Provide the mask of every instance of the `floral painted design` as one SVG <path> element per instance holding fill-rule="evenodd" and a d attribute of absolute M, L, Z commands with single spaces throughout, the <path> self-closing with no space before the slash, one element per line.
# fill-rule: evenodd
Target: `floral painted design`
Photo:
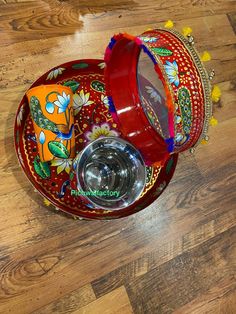
<path fill-rule="evenodd" d="M 53 166 L 57 167 L 57 174 L 59 174 L 63 171 L 65 171 L 69 174 L 71 169 L 72 163 L 72 159 L 56 159 L 51 161 L 51 166 Z"/>
<path fill-rule="evenodd" d="M 153 88 L 150 86 L 145 86 L 145 87 L 147 91 L 147 93 L 151 94 L 150 95 L 150 98 L 154 100 L 156 102 L 160 102 L 161 104 L 162 100 L 161 97 L 157 91 Z"/>
<path fill-rule="evenodd" d="M 177 133 L 175 137 L 175 141 L 178 143 L 182 141 L 184 137 L 181 133 Z"/>
<path fill-rule="evenodd" d="M 58 95 L 58 101 L 57 99 L 54 103 L 59 109 L 58 108 L 58 113 L 62 113 L 65 112 L 70 102 L 70 97 L 69 93 L 68 95 L 63 91 L 62 95 Z"/>
<path fill-rule="evenodd" d="M 44 161 L 44 144 L 46 140 L 46 137 L 44 131 L 41 131 L 39 135 L 39 141 L 42 147 L 42 157 Z"/>
<path fill-rule="evenodd" d="M 46 139 L 45 134 L 42 130 L 39 135 L 39 140 L 40 144 L 44 145 L 42 144 L 44 144 Z"/>
<path fill-rule="evenodd" d="M 98 64 L 98 66 L 100 69 L 104 69 L 105 67 L 105 62 L 102 62 Z"/>
<path fill-rule="evenodd" d="M 17 125 L 20 126 L 21 124 L 21 122 L 23 118 L 24 111 L 24 107 L 23 104 L 20 108 L 19 112 L 17 116 Z"/>
<path fill-rule="evenodd" d="M 177 88 L 178 87 L 180 82 L 179 77 L 178 65 L 176 61 L 175 60 L 171 63 L 170 61 L 166 61 L 166 64 L 164 65 L 166 73 L 168 77 L 169 81 L 172 85 L 173 82 Z"/>
<path fill-rule="evenodd" d="M 84 93 L 84 90 L 82 90 L 78 93 L 80 94 L 74 94 L 73 97 L 73 103 L 74 115 L 77 115 L 83 106 L 89 105 L 94 103 L 94 101 L 89 100 L 90 98 L 90 93 Z"/>
<path fill-rule="evenodd" d="M 144 36 L 140 36 L 140 39 L 146 43 L 154 43 L 159 39 L 155 37 L 150 37 L 146 36 L 142 37 Z"/>
<path fill-rule="evenodd" d="M 48 101 L 48 96 L 47 99 L 46 107 L 45 107 L 47 112 L 51 114 L 54 112 L 55 106 L 59 107 L 58 108 L 58 113 L 64 113 L 66 110 L 70 102 L 70 96 L 69 94 L 67 95 L 63 90 L 62 95 L 58 94 L 57 96 L 57 100 L 53 102 Z"/>
<path fill-rule="evenodd" d="M 43 113 L 40 107 L 40 103 L 36 96 L 32 96 L 29 103 L 31 114 L 31 116 L 35 123 L 41 128 L 45 130 L 48 130 L 52 132 L 57 135 L 57 138 L 65 139 L 69 139 L 71 138 L 71 134 L 73 131 L 73 124 L 71 127 L 69 131 L 69 133 L 64 133 L 59 129 L 57 124 L 50 120 L 46 118 L 46 117 Z M 67 102 L 62 105 L 62 104 L 59 105 L 63 107 L 58 109 L 64 110 L 65 105 L 67 105 L 68 107 Z M 68 129 L 68 126 L 64 125 L 65 129 Z M 65 115 L 67 121 L 67 119 L 66 110 Z M 46 107 L 49 104 L 47 103 Z"/>
<path fill-rule="evenodd" d="M 107 107 L 109 107 L 109 101 L 108 97 L 102 94 L 101 96 L 101 100 L 103 104 Z"/>
<path fill-rule="evenodd" d="M 100 125 L 93 125 L 91 133 L 90 131 L 85 134 L 86 138 L 90 141 L 96 140 L 97 139 L 101 137 L 114 136 L 118 136 L 118 133 L 115 131 L 110 129 L 110 127 L 108 123 L 104 123 L 99 126 Z"/>
<path fill-rule="evenodd" d="M 59 74 L 60 76 L 62 73 L 65 69 L 65 68 L 60 67 L 54 70 L 50 71 L 46 79 L 47 80 L 52 80 L 53 78 L 57 78 Z"/>

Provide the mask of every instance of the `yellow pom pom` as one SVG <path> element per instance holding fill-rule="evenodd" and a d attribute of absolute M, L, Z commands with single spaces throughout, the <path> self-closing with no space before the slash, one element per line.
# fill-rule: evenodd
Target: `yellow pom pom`
<path fill-rule="evenodd" d="M 164 25 L 165 28 L 169 28 L 169 29 L 173 28 L 174 24 L 172 20 L 170 20 L 166 21 L 166 23 Z"/>
<path fill-rule="evenodd" d="M 211 56 L 209 52 L 208 51 L 204 51 L 201 57 L 201 61 L 205 62 L 211 60 Z"/>
<path fill-rule="evenodd" d="M 44 198 L 43 201 L 45 206 L 47 206 L 47 207 L 51 205 L 50 201 L 48 199 Z"/>
<path fill-rule="evenodd" d="M 183 35 L 186 36 L 190 35 L 192 32 L 192 31 L 191 27 L 183 27 L 182 32 Z"/>
<path fill-rule="evenodd" d="M 214 102 L 218 102 L 220 99 L 221 95 L 221 91 L 218 85 L 214 85 L 212 92 L 212 96 L 211 94 L 212 100 Z"/>
<path fill-rule="evenodd" d="M 201 144 L 205 145 L 208 144 L 208 141 L 204 139 L 202 139 Z"/>
<path fill-rule="evenodd" d="M 218 120 L 213 117 L 209 120 L 211 121 L 209 122 L 211 126 L 216 126 L 218 124 Z"/>

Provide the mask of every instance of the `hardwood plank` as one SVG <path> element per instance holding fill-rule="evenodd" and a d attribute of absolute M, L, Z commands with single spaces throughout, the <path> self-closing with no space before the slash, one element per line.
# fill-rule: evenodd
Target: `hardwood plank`
<path fill-rule="evenodd" d="M 103 31 L 109 28 L 115 29 L 117 24 L 121 27 L 129 27 L 132 20 L 132 26 L 138 26 L 146 23 L 148 17 L 148 24 L 162 23 L 168 19 L 182 20 L 186 18 L 186 9 L 188 9 L 189 17 L 192 19 L 196 17 L 230 13 L 236 10 L 235 2 L 221 0 L 210 2 L 212 3 L 185 0 L 178 3 L 173 0 L 167 2 L 148 0 L 144 3 L 140 0 L 118 1 L 112 0 L 100 2 L 95 0 L 88 5 L 87 1 L 77 1 L 73 0 L 64 2 L 50 1 L 40 1 L 4 4 L 1 8 L 1 22 L 5 29 L 2 39 L 2 44 L 7 45 L 16 41 L 20 42 L 35 39 L 39 40 L 43 38 L 71 35 L 79 30 L 83 32 Z"/>
<path fill-rule="evenodd" d="M 236 13 L 234 12 L 235 13 L 231 13 L 227 14 L 228 17 L 232 27 L 236 35 Z"/>
<path fill-rule="evenodd" d="M 181 236 L 177 236 L 173 241 L 163 242 L 161 246 L 158 246 L 158 250 L 154 250 L 131 262 L 118 268 L 102 277 L 92 282 L 92 286 L 97 297 L 99 297 L 117 288 L 122 285 L 124 285 L 148 272 L 169 261 L 179 255 L 192 249 L 227 230 L 234 226 L 235 215 L 232 213 L 227 213 L 220 215 L 213 220 L 204 223 L 200 223 L 189 232 Z"/>
<path fill-rule="evenodd" d="M 211 236 L 216 227 L 216 233 L 235 224 L 235 212 L 232 207 L 232 203 L 235 198 L 233 184 L 225 184 L 232 170 L 228 167 L 228 174 L 225 170 L 225 178 L 219 182 L 220 173 L 215 172 L 213 176 L 215 183 L 211 179 L 208 184 L 201 180 L 198 174 L 194 177 L 182 179 L 172 184 L 172 188 L 158 200 L 158 211 L 155 203 L 147 209 L 139 213 L 124 220 L 112 222 L 83 222 L 77 227 L 63 233 L 63 228 L 58 236 L 46 239 L 42 242 L 33 240 L 33 244 L 23 250 L 16 251 L 10 255 L 8 261 L 2 264 L 1 271 L 0 310 L 4 311 L 9 308 L 14 312 L 20 306 L 24 312 L 28 313 L 54 301 L 59 298 L 61 293 L 67 294 L 112 271 L 120 266 L 128 263 L 152 251 L 154 245 L 160 257 L 164 254 L 162 261 L 168 260 L 181 253 L 184 248 L 194 246 L 203 239 Z M 34 264 L 37 269 L 38 259 L 42 260 L 49 271 L 38 274 L 31 270 Z M 189 232 L 201 225 L 203 229 L 199 228 L 195 235 Z M 224 190 L 224 200 L 221 196 L 222 186 Z M 26 302 L 30 297 L 34 301 L 30 303 Z M 44 221 L 39 224 L 46 228 Z M 16 242 L 21 242 L 18 235 Z M 26 268 L 28 272 L 23 271 Z"/>
<path fill-rule="evenodd" d="M 100 32 L 97 28 L 94 32 L 86 32 L 86 35 L 80 31 L 64 38 L 56 37 L 57 38 L 40 39 L 40 45 L 38 45 L 38 41 L 36 38 L 32 38 L 29 42 L 25 40 L 24 44 L 16 42 L 11 43 L 11 45 L 5 47 L 1 52 L 3 59 L 0 61 L 4 63 L 12 61 L 11 66 L 15 63 L 12 57 L 17 50 L 18 61 L 20 64 L 25 60 L 20 58 L 24 57 L 32 57 L 28 55 L 29 48 L 30 49 L 34 58 L 36 58 L 40 53 L 54 56 L 54 66 L 55 64 L 55 53 L 59 58 L 64 52 L 64 58 L 67 58 L 67 53 L 74 59 L 80 58 L 81 49 L 85 44 L 86 48 L 85 58 L 87 54 L 97 50 L 97 44 L 99 44 L 99 50 L 102 55 L 104 54 L 104 50 L 111 36 L 117 32 L 129 32 L 135 34 L 139 34 L 149 27 L 153 27 L 162 26 L 162 22 L 156 23 L 158 22 L 147 24 L 145 19 L 145 22 L 135 26 L 131 24 L 125 27 L 120 26 L 112 29 L 107 28 L 103 30 L 103 37 L 99 36 Z M 175 27 L 180 31 L 184 25 L 191 25 L 195 37 L 196 47 L 200 49 L 206 49 L 227 45 L 234 44 L 236 39 L 230 23 L 226 16 L 222 14 L 221 15 L 201 17 L 190 19 L 184 19 L 180 21 L 177 21 Z M 221 28 L 217 30 L 217 37 L 215 33 L 218 25 L 221 25 Z M 67 52 L 65 55 L 65 50 L 67 48 Z M 44 60 L 44 62 L 48 62 L 48 60 Z"/>
<path fill-rule="evenodd" d="M 6 29 L 2 36 L 2 45 L 8 45 L 14 42 L 24 42 L 28 40 L 35 39 L 39 40 L 44 38 L 48 38 L 60 36 L 71 35 L 80 30 L 83 26 L 83 21 L 81 16 L 88 14 L 94 17 L 93 9 L 85 5 L 85 1 L 75 1 L 61 2 L 51 0 L 53 1 L 38 1 L 30 2 L 12 3 L 2 6 L 1 11 L 1 25 Z M 122 9 L 128 9 L 132 6 L 135 7 L 135 2 L 131 0 L 125 1 L 121 1 L 109 0 L 111 1 L 101 3 L 100 1 L 96 1 L 98 5 L 95 5 L 96 13 Z"/>
<path fill-rule="evenodd" d="M 66 37 L 66 39 L 61 38 L 44 40 L 40 40 L 40 47 L 35 39 L 29 43 L 11 45 L 5 48 L 3 56 L 0 62 L 0 67 L 4 75 L 0 83 L 0 87 L 4 88 L 8 87 L 10 88 L 25 84 L 28 86 L 37 78 L 52 67 L 74 59 L 87 58 L 103 58 L 104 52 L 111 36 L 115 33 L 121 31 L 126 31 L 134 34 L 138 34 L 144 31 L 149 25 L 142 25 L 135 27 L 110 29 L 103 32 L 103 37 L 99 36 L 99 32 L 83 34 L 78 32 L 71 36 Z M 218 16 L 203 18 L 196 18 L 192 20 L 184 20 L 175 26 L 180 30 L 185 25 L 192 25 L 194 32 L 197 47 L 199 51 L 209 49 L 214 59 L 206 64 L 209 71 L 214 67 L 216 71 L 216 76 L 215 81 L 221 82 L 227 80 L 231 80 L 233 75 L 233 70 L 235 67 L 235 48 L 236 38 L 228 20 L 223 14 Z M 216 36 L 215 31 L 218 25 L 222 25 Z M 15 54 L 16 49 L 18 53 L 16 58 Z M 29 48 L 32 53 L 28 54 Z M 57 57 L 55 62 L 55 53 Z"/>
<path fill-rule="evenodd" d="M 229 314 L 234 314 L 236 307 L 236 285 L 235 278 L 233 277 L 227 280 L 225 279 L 211 289 L 206 292 L 195 299 L 191 302 L 187 304 L 173 312 L 175 314 L 222 314 L 222 313 Z"/>
<path fill-rule="evenodd" d="M 219 123 L 236 117 L 236 113 L 234 109 L 235 105 L 234 106 L 236 95 L 236 81 L 227 81 L 222 83 L 218 84 L 220 88 L 222 93 L 221 98 L 219 103 L 215 104 L 213 104 L 213 113 L 214 117 L 216 117 Z"/>
<path fill-rule="evenodd" d="M 236 128 L 236 113 L 234 109 L 235 99 L 236 94 L 235 85 L 235 81 L 218 84 L 222 91 L 222 96 L 219 104 L 214 105 L 213 116 L 218 120 L 219 124 L 215 127 L 210 127 L 208 132 L 209 138 L 209 142 L 205 145 L 199 145 L 196 150 L 194 154 L 194 158 L 202 174 L 207 175 L 211 175 L 211 173 L 216 166 L 235 162 L 236 149 L 234 145 L 229 145 L 233 133 L 234 135 Z"/>
<path fill-rule="evenodd" d="M 63 232 L 70 232 L 68 231 L 76 227 L 78 222 L 71 219 L 65 219 L 65 215 L 59 214 L 50 207 L 45 206 L 42 198 L 39 194 L 32 191 L 32 186 L 30 185 L 26 191 L 22 189 L 2 196 L 0 198 L 2 203 L 1 210 L 2 214 L 0 218 L 1 230 L 1 241 L 0 246 L 1 250 L 1 254 L 6 256 L 11 252 L 26 246 L 36 243 L 40 243 L 43 239 L 61 234 Z M 49 224 L 51 228 L 48 228 Z"/>
<path fill-rule="evenodd" d="M 235 134 L 236 130 L 236 118 L 232 118 L 232 119 L 225 121 L 220 122 L 217 127 L 213 127 L 209 129 L 209 142 L 205 145 L 200 145 L 196 150 L 195 157 L 198 165 L 202 173 L 210 175 L 214 168 L 218 165 L 222 166 L 231 163 L 235 163 L 235 157 L 236 149 L 234 145 L 230 145 L 233 134 Z M 216 113 L 216 117 L 218 116 Z"/>
<path fill-rule="evenodd" d="M 154 271 L 152 271 L 138 278 L 126 285 L 127 292 L 135 313 L 170 313 L 204 293 L 218 283 L 226 279 L 230 280 L 235 274 L 236 266 L 235 262 L 236 246 L 236 229 L 235 227 L 201 245 L 196 249 L 191 250 L 164 264 Z"/>
<path fill-rule="evenodd" d="M 227 45 L 223 47 L 222 46 L 215 48 L 211 49 L 210 52 L 212 56 L 212 59 L 206 66 L 209 72 L 213 69 L 215 70 L 215 77 L 212 83 L 213 84 L 215 84 L 220 82 L 231 81 L 233 85 L 234 83 L 235 85 L 236 79 L 235 71 L 231 69 L 235 69 L 236 67 L 236 44 L 232 44 L 234 45 Z"/>
<path fill-rule="evenodd" d="M 12 145 L 6 144 L 6 149 L 0 149 L 0 152 L 4 152 L 5 155 L 7 151 L 8 153 L 8 158 L 10 159 L 6 159 L 1 163 L 0 164 L 0 168 L 3 174 L 2 176 L 2 180 L 0 183 L 0 198 L 2 195 L 3 199 L 7 200 L 7 194 L 10 193 L 14 192 L 18 192 L 20 193 L 15 196 L 20 200 L 21 195 L 20 194 L 21 192 L 27 196 L 27 194 L 32 197 L 32 191 L 33 193 L 34 189 L 22 171 L 22 170 L 19 165 L 17 160 L 15 151 L 13 146 L 12 139 L 8 142 Z M 7 186 L 3 183 L 8 180 L 8 184 Z M 10 150 L 7 149 L 10 148 Z"/>
<path fill-rule="evenodd" d="M 130 27 L 130 19 L 133 19 L 132 24 L 136 27 L 145 23 L 142 23 L 143 20 L 148 21 L 149 25 L 156 24 L 163 24 L 166 20 L 170 19 L 176 22 L 179 21 L 186 24 L 192 25 L 192 20 L 196 18 L 201 17 L 216 16 L 220 14 L 235 12 L 236 7 L 235 2 L 229 1 L 230 2 L 219 0 L 221 1 L 217 1 L 213 0 L 212 2 L 205 1 L 185 0 L 177 2 L 173 0 L 168 1 L 168 2 L 160 0 L 158 1 L 146 0 L 144 4 L 141 0 L 136 0 L 137 6 L 135 9 L 127 10 L 124 15 L 124 12 L 122 12 L 122 16 L 117 23 L 122 27 Z M 96 29 L 100 31 L 107 25 L 109 16 L 107 15 L 102 15 L 103 20 L 99 20 L 97 24 L 98 28 Z M 93 23 L 84 23 L 84 29 L 88 32 L 93 31 Z M 116 12 L 111 12 L 110 16 L 115 21 L 117 20 L 117 16 Z M 188 21 L 186 18 L 186 9 L 188 13 L 187 17 Z M 203 26 L 199 24 L 198 27 L 200 28 Z M 90 16 L 85 16 L 88 18 Z"/>
<path fill-rule="evenodd" d="M 90 284 L 89 284 L 77 290 L 76 290 L 69 294 L 64 295 L 58 300 L 45 306 L 34 312 L 36 314 L 66 313 L 71 313 L 75 311 L 79 308 L 85 307 L 88 304 L 96 300 L 94 293 Z"/>
<path fill-rule="evenodd" d="M 121 287 L 104 296 L 98 299 L 84 307 L 81 308 L 73 312 L 73 314 L 127 314 L 131 314 L 133 313 L 132 308 L 130 304 L 129 299 L 126 292 L 124 287 Z"/>

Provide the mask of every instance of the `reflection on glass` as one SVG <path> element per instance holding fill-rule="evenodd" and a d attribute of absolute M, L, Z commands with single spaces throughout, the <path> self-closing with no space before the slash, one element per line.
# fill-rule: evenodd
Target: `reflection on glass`
<path fill-rule="evenodd" d="M 153 62 L 150 59 L 147 54 L 141 51 L 138 64 L 137 74 L 137 78 L 140 96 L 145 114 L 153 128 L 165 139 L 170 137 L 169 133 L 168 122 L 168 110 L 166 106 L 166 97 L 163 85 L 156 72 L 155 71 Z"/>

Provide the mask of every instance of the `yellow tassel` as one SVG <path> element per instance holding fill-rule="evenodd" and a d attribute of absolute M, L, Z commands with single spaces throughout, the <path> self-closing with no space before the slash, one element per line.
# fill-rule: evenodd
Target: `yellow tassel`
<path fill-rule="evenodd" d="M 182 32 L 183 35 L 186 36 L 190 35 L 192 32 L 192 31 L 191 27 L 183 27 Z"/>
<path fill-rule="evenodd" d="M 201 144 L 205 145 L 208 144 L 208 140 L 207 142 L 204 138 L 201 142 Z"/>
<path fill-rule="evenodd" d="M 211 60 L 211 56 L 209 52 L 208 51 L 204 51 L 201 57 L 201 61 L 205 62 Z"/>
<path fill-rule="evenodd" d="M 216 118 L 212 117 L 210 120 L 210 122 L 209 122 L 211 126 L 216 126 L 218 124 L 218 120 Z"/>
<path fill-rule="evenodd" d="M 174 24 L 172 20 L 170 20 L 166 21 L 166 23 L 164 25 L 165 28 L 169 28 L 169 29 L 173 28 Z"/>
<path fill-rule="evenodd" d="M 43 201 L 45 206 L 47 206 L 47 207 L 51 205 L 50 201 L 48 199 L 44 198 Z"/>
<path fill-rule="evenodd" d="M 221 91 L 218 85 L 214 85 L 212 92 L 212 96 L 211 94 L 212 100 L 214 102 L 218 102 L 220 99 L 221 95 Z"/>

